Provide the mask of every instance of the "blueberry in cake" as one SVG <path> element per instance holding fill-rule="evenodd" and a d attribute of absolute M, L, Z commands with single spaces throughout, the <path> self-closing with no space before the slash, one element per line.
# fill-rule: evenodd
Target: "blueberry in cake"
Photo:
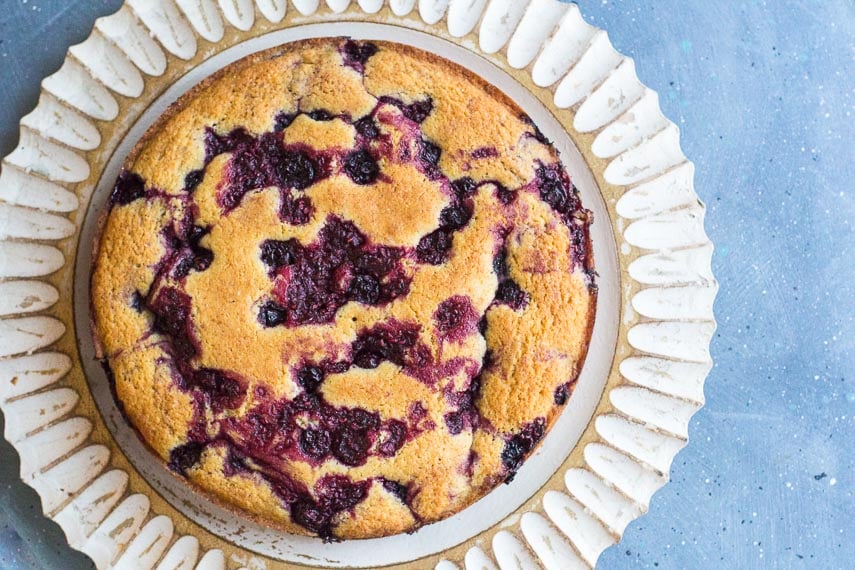
<path fill-rule="evenodd" d="M 91 295 L 94 337 L 122 409 L 142 439 L 174 473 L 219 502 L 270 526 L 329 539 L 377 537 L 413 530 L 456 513 L 511 477 L 543 438 L 571 394 L 589 343 L 596 293 L 589 235 L 590 217 L 551 145 L 513 102 L 470 72 L 422 51 L 388 42 L 358 42 L 339 38 L 296 42 L 235 62 L 188 93 L 152 127 L 127 160 L 104 212 L 93 267 Z"/>

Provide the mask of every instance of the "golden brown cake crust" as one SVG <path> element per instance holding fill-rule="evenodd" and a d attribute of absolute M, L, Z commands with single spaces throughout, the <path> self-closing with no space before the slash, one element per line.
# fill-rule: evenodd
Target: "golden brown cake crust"
<path fill-rule="evenodd" d="M 596 293 L 588 231 L 591 220 L 549 142 L 505 95 L 463 68 L 420 50 L 386 42 L 359 42 L 338 38 L 296 42 L 244 58 L 205 80 L 168 109 L 131 152 L 105 211 L 92 272 L 93 330 L 99 353 L 111 372 L 118 401 L 143 440 L 172 470 L 218 501 L 274 527 L 331 538 L 366 538 L 406 532 L 456 513 L 511 477 L 547 432 L 570 395 L 586 354 L 594 316 Z"/>

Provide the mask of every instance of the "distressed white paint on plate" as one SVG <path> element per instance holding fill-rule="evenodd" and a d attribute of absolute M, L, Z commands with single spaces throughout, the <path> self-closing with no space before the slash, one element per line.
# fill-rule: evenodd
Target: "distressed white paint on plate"
<path fill-rule="evenodd" d="M 713 246 L 707 243 L 694 248 L 672 251 L 665 249 L 640 257 L 630 264 L 628 269 L 631 277 L 641 283 L 651 285 L 683 284 L 692 283 L 714 283 L 711 267 Z"/>
<path fill-rule="evenodd" d="M 578 555 L 565 537 L 560 534 L 549 522 L 545 517 L 535 513 L 526 513 L 521 517 L 520 526 L 525 538 L 543 565 L 548 570 L 584 570 L 589 567 Z"/>
<path fill-rule="evenodd" d="M 293 4 L 299 13 L 305 16 L 311 15 L 316 12 L 320 4 L 320 0 L 292 0 Z"/>
<path fill-rule="evenodd" d="M 449 0 L 419 0 L 419 14 L 424 22 L 430 25 L 439 22 L 445 14 L 446 10 L 449 5 Z"/>
<path fill-rule="evenodd" d="M 58 240 L 71 236 L 75 230 L 74 224 L 65 217 L 51 214 L 29 208 L 5 204 L 0 201 L 0 239 L 7 238 L 18 238 L 42 240 Z"/>
<path fill-rule="evenodd" d="M 552 37 L 547 41 L 535 62 L 531 72 L 532 78 L 536 85 L 544 87 L 551 86 L 565 75 L 578 60 L 589 46 L 590 40 L 596 32 L 595 28 L 584 22 L 578 8 L 575 4 L 571 4 L 562 18 L 560 24 Z"/>
<path fill-rule="evenodd" d="M 677 438 L 659 433 L 616 414 L 609 414 L 597 417 L 595 424 L 598 433 L 610 444 L 663 474 L 669 472 L 671 463 L 677 452 L 685 445 L 685 441 Z"/>
<path fill-rule="evenodd" d="M 494 555 L 501 570 L 537 570 L 539 566 L 533 555 L 520 540 L 520 539 L 510 532 L 504 530 L 497 533 L 493 538 L 492 545 Z"/>
<path fill-rule="evenodd" d="M 125 472 L 114 469 L 100 476 L 55 516 L 54 520 L 63 530 L 71 546 L 76 548 L 81 549 L 90 535 L 95 531 L 98 526 L 110 513 L 115 505 L 119 502 L 127 487 L 128 476 Z"/>
<path fill-rule="evenodd" d="M 216 0 L 176 0 L 176 3 L 193 27 L 202 38 L 212 42 L 217 42 L 224 36 L 225 28 L 223 17 L 216 4 Z"/>
<path fill-rule="evenodd" d="M 704 380 L 710 369 L 712 363 L 693 363 L 657 358 L 636 356 L 623 360 L 620 365 L 620 372 L 629 382 L 664 393 L 703 404 L 704 400 L 703 387 Z"/>
<path fill-rule="evenodd" d="M 390 0 L 389 4 L 392 11 L 396 16 L 406 16 L 412 11 L 416 4 L 416 0 Z"/>
<path fill-rule="evenodd" d="M 144 73 L 151 76 L 159 76 L 163 74 L 166 68 L 166 57 L 163 51 L 152 37 L 149 32 L 137 19 L 129 7 L 124 6 L 113 15 L 97 19 L 95 27 L 120 48 L 130 60 L 136 66 Z"/>
<path fill-rule="evenodd" d="M 172 545 L 157 567 L 158 570 L 191 570 L 195 565 L 199 555 L 200 549 L 199 541 L 196 537 L 189 535 L 185 535 L 176 540 Z"/>
<path fill-rule="evenodd" d="M 639 81 L 635 71 L 635 64 L 630 58 L 624 58 L 614 71 L 586 99 L 579 108 L 574 119 L 574 128 L 581 132 L 593 132 L 612 122 L 641 98 L 644 92 L 644 87 Z"/>
<path fill-rule="evenodd" d="M 218 0 L 219 6 L 226 20 L 237 29 L 245 31 L 251 28 L 255 20 L 255 14 L 252 0 Z"/>
<path fill-rule="evenodd" d="M 196 570 L 226 570 L 226 562 L 224 554 L 221 550 L 208 550 L 202 557 L 196 567 Z"/>
<path fill-rule="evenodd" d="M 18 242 L 8 242 L 0 241 L 0 278 L 27 277 L 38 277 L 48 275 L 56 271 L 62 267 L 65 261 L 63 254 L 55 247 L 36 243 Z"/>
<path fill-rule="evenodd" d="M 545 511 L 551 520 L 577 548 L 582 558 L 593 568 L 601 552 L 615 543 L 616 539 L 609 531 L 580 504 L 562 492 L 550 491 L 545 494 L 543 502 Z"/>
<path fill-rule="evenodd" d="M 59 300 L 59 292 L 50 284 L 39 281 L 30 280 L 28 281 L 8 281 L 0 282 L 0 316 L 37 312 L 44 310 L 54 305 Z"/>
<path fill-rule="evenodd" d="M 638 101 L 614 121 L 604 127 L 595 139 L 592 145 L 592 152 L 597 156 L 603 158 L 611 158 L 637 145 L 646 139 L 665 128 L 669 123 L 660 110 L 658 94 L 645 87 L 642 95 Z"/>
<path fill-rule="evenodd" d="M 55 73 L 42 81 L 42 87 L 49 93 L 94 119 L 110 121 L 116 118 L 118 114 L 118 103 L 106 88 L 89 74 L 81 64 L 74 60 L 67 57 L 61 68 Z"/>
<path fill-rule="evenodd" d="M 83 158 L 68 148 L 51 141 L 28 129 L 22 129 L 18 146 L 4 160 L 26 171 L 35 173 L 56 182 L 80 182 L 86 179 L 89 175 L 90 170 L 89 165 Z"/>
<path fill-rule="evenodd" d="M 581 56 L 561 81 L 555 91 L 554 102 L 560 108 L 566 108 L 574 105 L 591 95 L 593 88 L 605 80 L 612 71 L 617 68 L 623 59 L 612 46 L 605 31 L 599 30 L 594 33 L 589 45 Z M 596 122 L 596 119 L 590 119 L 589 122 Z"/>
<path fill-rule="evenodd" d="M 108 448 L 102 445 L 90 445 L 77 451 L 51 468 L 41 473 L 34 473 L 26 482 L 36 490 L 40 496 L 45 513 L 53 513 L 78 494 L 81 490 L 89 485 L 94 478 L 100 474 L 107 464 L 110 454 Z"/>
<path fill-rule="evenodd" d="M 466 570 L 498 570 L 498 569 L 493 560 L 480 548 L 476 546 L 469 549 L 465 556 L 464 562 Z"/>
<path fill-rule="evenodd" d="M 516 0 L 492 0 L 484 13 L 479 29 L 479 45 L 482 51 L 489 54 L 497 52 L 506 44 L 514 32 L 527 9 L 527 3 Z"/>
<path fill-rule="evenodd" d="M 383 0 L 358 0 L 358 3 L 363 12 L 369 14 L 373 14 L 377 12 L 382 8 L 384 3 Z"/>
<path fill-rule="evenodd" d="M 59 185 L 32 173 L 27 172 L 6 162 L 0 172 L 0 200 L 12 204 L 16 204 L 36 209 L 66 213 L 76 210 L 79 205 L 79 201 L 76 195 Z"/>
<path fill-rule="evenodd" d="M 48 346 L 60 338 L 66 330 L 64 323 L 56 318 L 38 315 L 40 316 L 33 316 L 8 318 L 0 321 L 0 357 L 5 357 L 31 353 L 35 351 Z"/>
<path fill-rule="evenodd" d="M 545 42 L 568 8 L 568 4 L 555 2 L 554 0 L 533 0 L 528 6 L 509 43 L 507 56 L 509 65 L 516 69 L 521 69 L 529 65 L 543 48 Z"/>
<path fill-rule="evenodd" d="M 197 47 L 197 40 L 188 23 L 171 0 L 127 0 L 126 4 L 132 8 L 137 16 L 167 51 L 182 59 L 190 59 L 195 55 Z"/>
<path fill-rule="evenodd" d="M 174 526 L 169 516 L 161 515 L 153 518 L 142 528 L 127 548 L 124 553 L 114 566 L 116 570 L 149 570 L 153 568 L 164 553 L 174 535 Z"/>
<path fill-rule="evenodd" d="M 79 400 L 79 395 L 72 389 L 64 387 L 31 395 L 5 404 L 3 410 L 6 419 L 5 428 L 5 437 L 9 442 L 18 443 L 29 434 L 63 417 L 71 411 Z"/>
<path fill-rule="evenodd" d="M 113 562 L 131 541 L 142 525 L 144 518 L 149 514 L 150 502 L 145 495 L 135 494 L 128 497 L 116 506 L 82 546 L 81 550 L 87 554 L 99 568 L 111 566 Z"/>
<path fill-rule="evenodd" d="M 65 354 L 56 352 L 39 352 L 38 354 L 0 360 L 0 403 L 4 403 L 12 399 L 40 390 L 57 382 L 71 369 L 72 363 L 70 357 Z"/>
<path fill-rule="evenodd" d="M 611 481 L 614 487 L 641 506 L 646 508 L 649 504 L 651 496 L 667 481 L 664 476 L 638 463 L 628 456 L 606 445 L 599 443 L 591 443 L 585 447 L 584 454 L 586 461 L 593 471 L 605 480 Z"/>
<path fill-rule="evenodd" d="M 449 33 L 454 37 L 461 37 L 473 30 L 479 19 L 487 3 L 487 0 L 453 0 L 449 3 L 447 15 L 447 25 Z"/>
<path fill-rule="evenodd" d="M 256 5 L 264 17 L 271 23 L 278 23 L 283 19 L 287 11 L 287 0 L 256 0 Z"/>
<path fill-rule="evenodd" d="M 348 7 L 350 3 L 350 0 L 326 0 L 327 6 L 335 13 L 340 13 L 345 11 Z"/>
<path fill-rule="evenodd" d="M 88 419 L 81 417 L 74 417 L 54 424 L 23 439 L 18 443 L 18 449 L 21 460 L 20 473 L 25 480 L 38 472 L 50 467 L 56 462 L 72 452 L 85 442 L 93 428 L 92 424 Z M 9 404 L 4 404 L 4 408 Z"/>
<path fill-rule="evenodd" d="M 90 72 L 95 79 L 121 95 L 134 98 L 141 94 L 144 86 L 142 76 L 138 69 L 116 45 L 107 40 L 103 34 L 95 32 L 85 42 L 69 47 L 69 53 L 84 65 Z"/>
<path fill-rule="evenodd" d="M 43 92 L 38 104 L 32 112 L 21 119 L 21 125 L 38 132 L 48 138 L 70 147 L 82 150 L 92 150 L 98 147 L 101 141 L 100 135 L 96 127 L 85 117 L 68 106 L 60 103 L 58 99 L 49 94 Z"/>

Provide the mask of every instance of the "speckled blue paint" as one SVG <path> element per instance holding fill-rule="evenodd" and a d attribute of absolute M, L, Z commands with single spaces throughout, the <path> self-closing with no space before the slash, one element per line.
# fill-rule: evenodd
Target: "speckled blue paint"
<path fill-rule="evenodd" d="M 855 370 L 855 273 L 853 184 L 855 156 L 855 7 L 851 0 L 688 1 L 684 0 L 579 1 L 580 9 L 592 23 L 606 28 L 618 50 L 635 58 L 642 81 L 662 94 L 663 111 L 683 129 L 683 149 L 697 166 L 697 191 L 708 206 L 707 229 L 717 246 L 714 267 L 722 289 L 715 309 L 720 326 L 712 348 L 716 364 L 707 384 L 707 405 L 692 421 L 690 446 L 675 459 L 671 483 L 655 496 L 650 513 L 629 526 L 622 542 L 602 555 L 600 568 L 796 568 L 847 569 L 855 562 L 855 385 L 851 376 Z M 67 47 L 87 37 L 95 17 L 113 12 L 121 1 L 3 0 L 0 16 L 0 156 L 14 149 L 19 118 L 34 106 L 41 78 L 58 68 Z M 84 568 L 85 558 L 67 548 L 57 526 L 41 517 L 36 495 L 17 480 L 18 459 L 5 441 L 0 447 L 0 568 Z"/>

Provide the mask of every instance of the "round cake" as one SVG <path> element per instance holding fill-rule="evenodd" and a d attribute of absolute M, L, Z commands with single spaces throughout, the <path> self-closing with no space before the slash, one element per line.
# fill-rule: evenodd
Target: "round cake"
<path fill-rule="evenodd" d="M 104 211 L 93 268 L 91 295 L 94 336 L 121 410 L 144 442 L 195 490 L 266 525 L 329 539 L 377 537 L 410 531 L 458 512 L 513 476 L 544 437 L 572 392 L 590 341 L 596 295 L 589 231 L 591 220 L 550 142 L 512 101 L 471 72 L 431 54 L 399 44 L 332 38 L 291 43 L 238 61 L 197 86 L 166 111 L 128 157 Z"/>

